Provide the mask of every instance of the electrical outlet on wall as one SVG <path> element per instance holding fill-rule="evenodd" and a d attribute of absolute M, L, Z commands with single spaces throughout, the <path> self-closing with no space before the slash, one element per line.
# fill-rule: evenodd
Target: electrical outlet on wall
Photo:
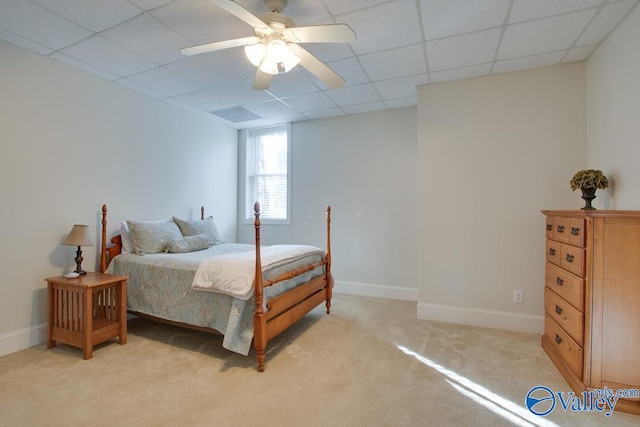
<path fill-rule="evenodd" d="M 524 300 L 524 291 L 522 290 L 514 290 L 513 293 L 513 302 L 522 304 L 524 303 L 523 298 Z"/>

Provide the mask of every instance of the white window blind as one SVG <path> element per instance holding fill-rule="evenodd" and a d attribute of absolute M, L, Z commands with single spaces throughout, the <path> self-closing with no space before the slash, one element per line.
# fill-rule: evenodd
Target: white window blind
<path fill-rule="evenodd" d="M 261 211 L 261 219 L 270 220 L 288 220 L 288 163 L 289 157 L 288 126 L 280 126 L 264 129 L 254 129 L 247 132 L 246 146 L 245 191 L 246 206 L 245 211 L 245 219 L 253 219 L 253 206 L 256 201 L 260 203 Z"/>

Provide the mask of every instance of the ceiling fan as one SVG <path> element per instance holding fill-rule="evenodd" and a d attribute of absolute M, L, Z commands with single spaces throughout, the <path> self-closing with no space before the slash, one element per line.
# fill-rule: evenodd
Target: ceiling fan
<path fill-rule="evenodd" d="M 335 89 L 344 86 L 345 80 L 320 60 L 301 47 L 298 43 L 345 43 L 356 42 L 356 33 L 347 24 L 334 24 L 299 27 L 288 17 L 280 12 L 287 6 L 287 0 L 263 0 L 271 12 L 255 16 L 233 0 L 211 0 L 213 3 L 252 26 L 254 31 L 253 36 L 199 45 L 181 49 L 183 55 L 196 55 L 231 48 L 244 46 L 247 57 L 257 68 L 253 89 L 264 90 L 269 88 L 273 75 L 289 71 L 299 64 L 308 70 L 331 88 Z"/>

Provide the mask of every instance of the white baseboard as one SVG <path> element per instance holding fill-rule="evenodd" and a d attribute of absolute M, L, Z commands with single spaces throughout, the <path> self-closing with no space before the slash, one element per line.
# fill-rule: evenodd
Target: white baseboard
<path fill-rule="evenodd" d="M 336 281 L 334 285 L 333 292 L 351 295 L 400 300 L 411 301 L 418 301 L 418 288 L 401 287 L 382 285 L 367 284 L 356 282 Z"/>
<path fill-rule="evenodd" d="M 22 350 L 45 342 L 47 338 L 47 323 L 43 323 L 16 331 L 0 335 L 0 356 L 2 356 Z"/>
<path fill-rule="evenodd" d="M 428 320 L 482 327 L 507 330 L 521 332 L 542 334 L 544 331 L 544 316 L 486 310 L 462 307 L 440 305 L 420 302 L 417 308 L 418 318 Z"/>

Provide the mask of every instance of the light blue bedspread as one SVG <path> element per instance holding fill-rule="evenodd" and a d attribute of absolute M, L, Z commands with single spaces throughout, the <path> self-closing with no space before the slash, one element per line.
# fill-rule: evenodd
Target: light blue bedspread
<path fill-rule="evenodd" d="M 224 294 L 194 290 L 191 286 L 198 266 L 202 262 L 216 255 L 253 251 L 255 245 L 226 243 L 212 246 L 208 249 L 200 251 L 180 254 L 169 253 L 138 255 L 130 253 L 116 256 L 111 262 L 106 272 L 108 273 L 128 276 L 128 285 L 127 300 L 128 309 L 161 318 L 214 329 L 224 334 L 223 347 L 246 356 L 250 349 L 253 336 L 253 314 L 255 307 L 255 296 L 245 301 Z M 265 300 L 272 298 L 316 276 L 324 274 L 324 266 L 265 289 Z M 313 254 L 284 265 L 280 265 L 263 271 L 266 280 L 276 277 L 287 271 L 309 264 L 321 261 L 323 255 Z"/>

